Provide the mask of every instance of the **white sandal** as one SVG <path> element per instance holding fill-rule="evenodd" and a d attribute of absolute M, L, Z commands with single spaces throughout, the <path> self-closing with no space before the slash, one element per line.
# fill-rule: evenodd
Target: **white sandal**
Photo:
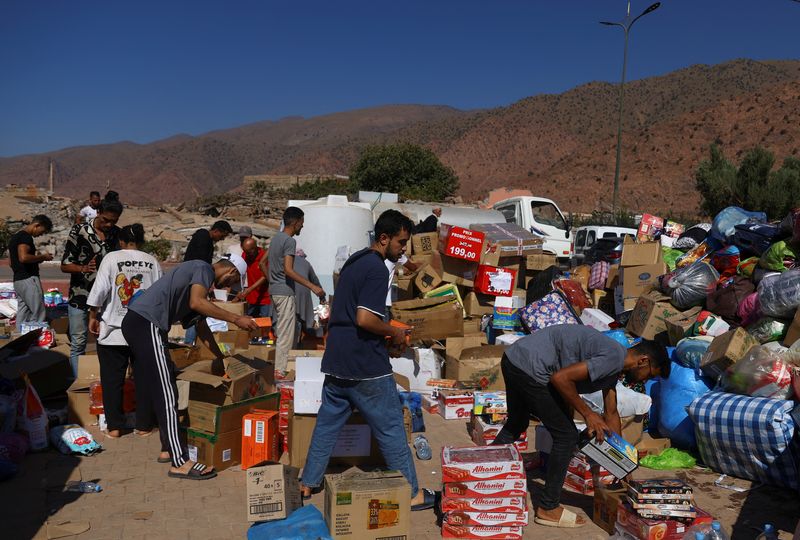
<path fill-rule="evenodd" d="M 577 514 L 566 508 L 563 508 L 561 516 L 559 520 L 555 521 L 538 517 L 539 516 L 534 517 L 534 522 L 540 525 L 551 527 L 564 528 L 578 528 L 583 526 L 587 523 L 577 523 Z"/>

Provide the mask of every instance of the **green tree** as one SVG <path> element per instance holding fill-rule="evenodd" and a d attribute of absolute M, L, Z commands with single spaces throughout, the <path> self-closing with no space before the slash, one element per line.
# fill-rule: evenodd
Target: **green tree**
<path fill-rule="evenodd" d="M 358 161 L 351 170 L 350 176 L 357 188 L 363 190 L 398 193 L 403 199 L 419 199 L 429 201 L 441 201 L 454 194 L 458 188 L 458 179 L 453 170 L 443 164 L 431 150 L 420 146 L 408 143 L 371 146 L 364 148 Z"/>
<path fill-rule="evenodd" d="M 713 144 L 710 149 L 710 158 L 701 162 L 695 174 L 696 186 L 703 198 L 701 209 L 712 217 L 727 206 L 738 206 L 747 210 L 765 212 L 770 219 L 779 219 L 785 216 L 789 210 L 797 206 L 800 199 L 800 160 L 793 158 L 787 158 L 778 170 L 773 170 L 775 158 L 772 153 L 762 148 L 754 148 L 746 153 L 738 168 L 725 158 L 718 144 Z"/>

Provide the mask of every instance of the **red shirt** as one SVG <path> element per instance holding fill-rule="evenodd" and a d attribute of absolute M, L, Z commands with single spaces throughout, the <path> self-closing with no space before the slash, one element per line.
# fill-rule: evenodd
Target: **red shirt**
<path fill-rule="evenodd" d="M 251 261 L 245 252 L 242 255 L 247 265 L 247 276 L 248 286 L 249 286 L 265 276 L 259 268 L 259 263 L 266 254 L 265 249 L 259 248 L 257 256 Z M 269 287 L 268 279 L 263 284 L 248 294 L 245 301 L 250 305 L 267 305 L 271 304 L 271 299 L 268 291 Z"/>

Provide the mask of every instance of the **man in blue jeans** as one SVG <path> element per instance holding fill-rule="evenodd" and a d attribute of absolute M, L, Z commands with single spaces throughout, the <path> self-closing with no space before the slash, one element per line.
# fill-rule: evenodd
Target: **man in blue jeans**
<path fill-rule="evenodd" d="M 407 332 L 384 322 L 388 272 L 384 260 L 397 261 L 404 252 L 414 223 L 398 211 L 388 210 L 378 218 L 374 231 L 375 241 L 372 246 L 353 254 L 342 268 L 330 319 L 326 349 L 322 361 L 322 371 L 326 375 L 322 392 L 322 401 L 302 477 L 304 499 L 321 485 L 326 468 L 339 434 L 354 408 L 358 409 L 370 427 L 389 468 L 400 471 L 411 485 L 412 510 L 423 510 L 433 507 L 435 497 L 432 491 L 419 488 L 412 456 L 406 441 L 402 410 L 389 359 L 387 335 L 394 346 L 403 347 Z"/>

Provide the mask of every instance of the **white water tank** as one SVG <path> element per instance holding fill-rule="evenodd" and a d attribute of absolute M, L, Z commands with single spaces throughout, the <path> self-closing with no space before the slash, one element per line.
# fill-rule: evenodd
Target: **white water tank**
<path fill-rule="evenodd" d="M 373 216 L 368 203 L 359 203 L 349 202 L 346 196 L 338 195 L 331 195 L 314 201 L 290 200 L 287 205 L 301 208 L 305 214 L 304 227 L 299 235 L 295 237 L 298 249 L 302 249 L 306 254 L 308 262 L 311 264 L 320 280 L 322 286 L 329 295 L 333 293 L 333 273 L 336 260 L 337 249 L 342 246 L 349 246 L 351 253 L 369 246 L 369 234 L 374 228 Z"/>

